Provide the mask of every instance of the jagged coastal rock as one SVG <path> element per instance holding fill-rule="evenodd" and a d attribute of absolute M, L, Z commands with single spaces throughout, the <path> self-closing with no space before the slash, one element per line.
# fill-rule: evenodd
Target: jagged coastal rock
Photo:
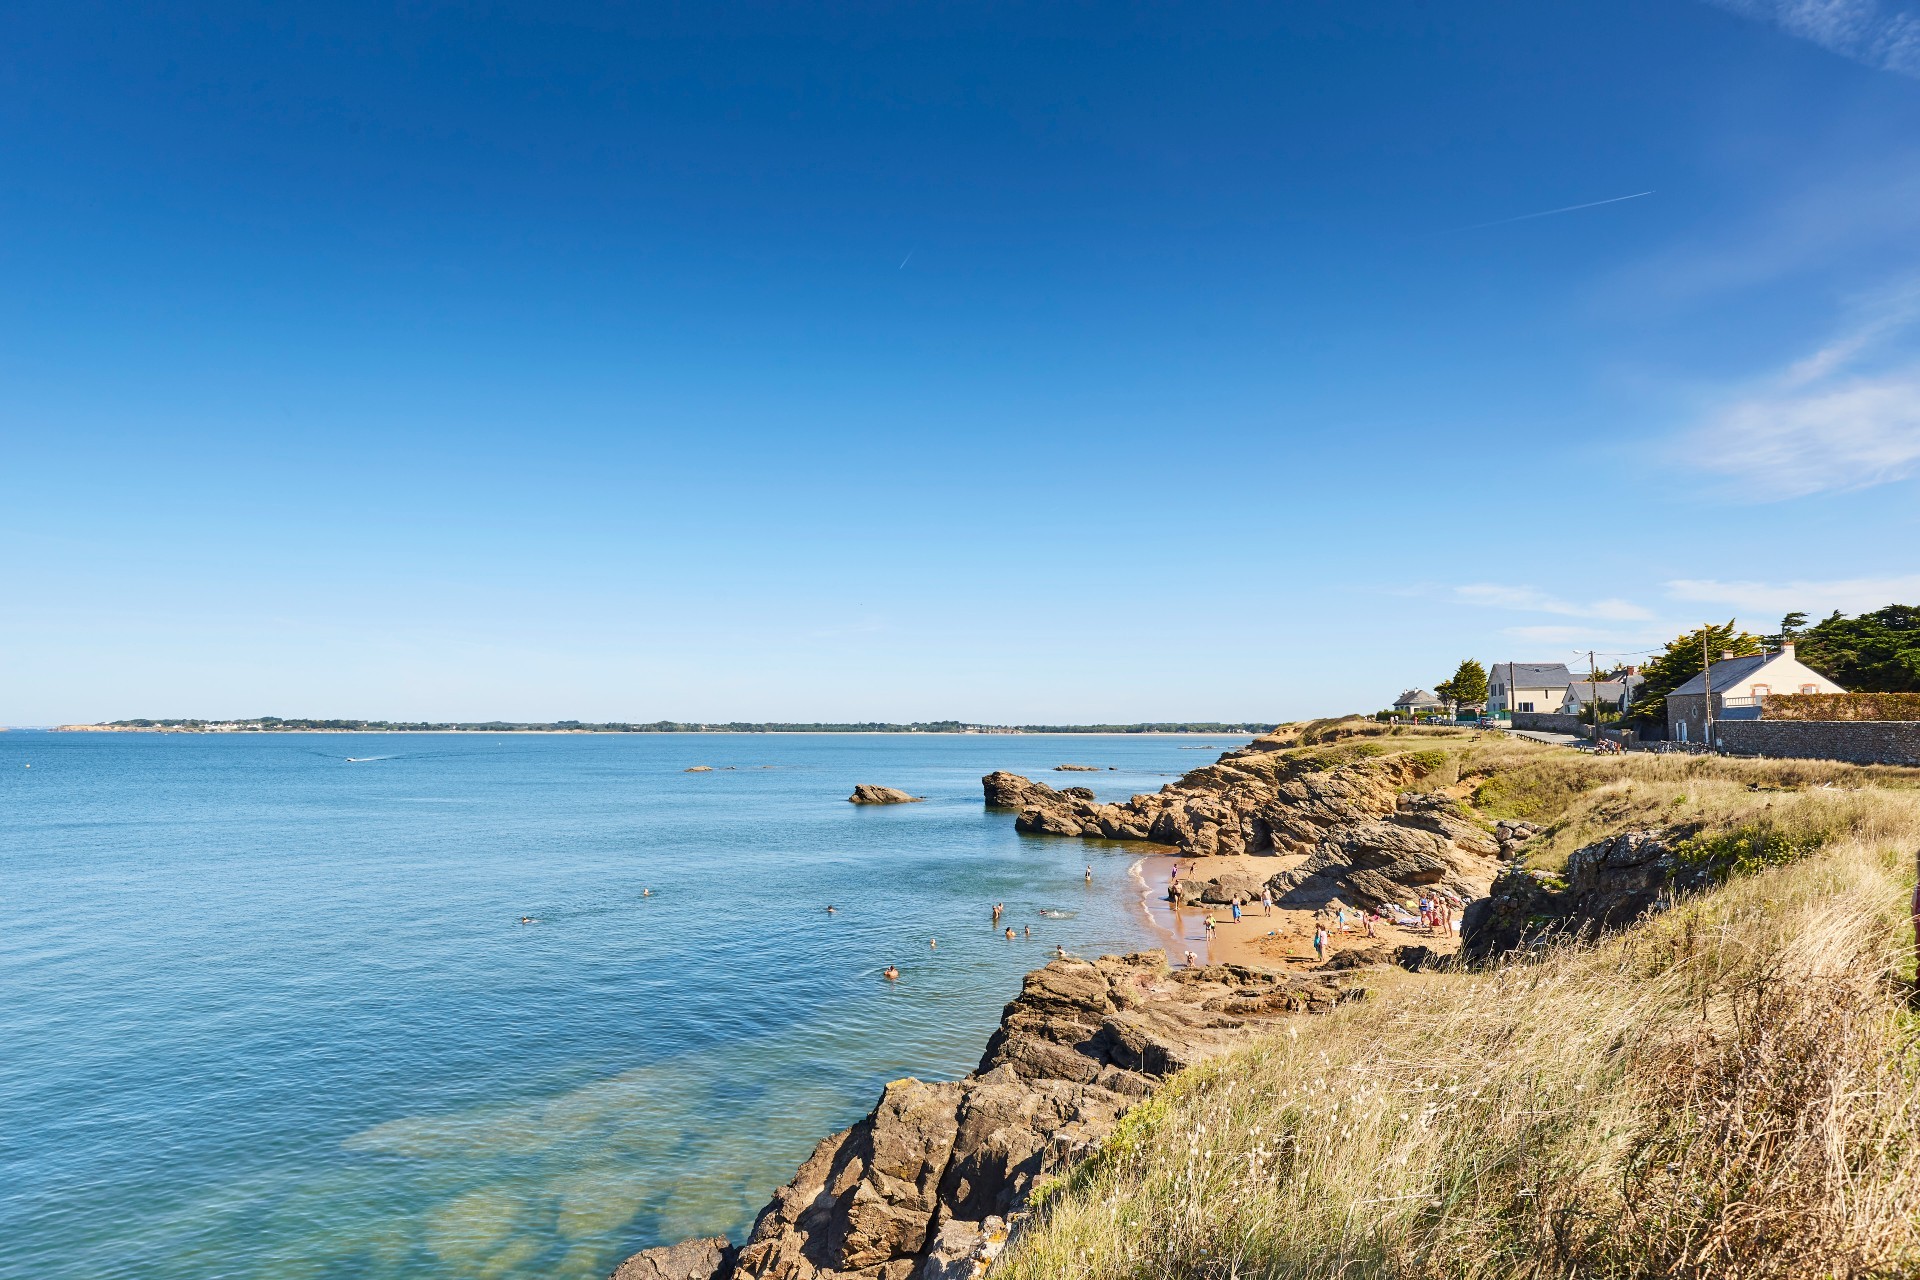
<path fill-rule="evenodd" d="M 1690 863 L 1676 855 L 1674 833 L 1657 830 L 1629 831 L 1585 845 L 1568 856 L 1564 877 L 1517 868 L 1502 872 L 1487 897 L 1469 904 L 1462 915 L 1462 954 L 1477 961 L 1491 958 L 1559 933 L 1592 934 L 1621 928 L 1670 904 L 1678 893 L 1706 887 L 1712 880 L 1711 868 Z"/>
<path fill-rule="evenodd" d="M 1016 829 L 1031 834 L 1155 842 L 1194 856 L 1225 854 L 1272 855 L 1285 860 L 1271 875 L 1240 874 L 1183 880 L 1175 890 L 1181 901 L 1226 904 L 1236 895 L 1249 902 L 1269 888 L 1282 905 L 1317 907 L 1337 898 L 1353 906 L 1377 907 L 1405 902 L 1436 886 L 1465 899 L 1485 895 L 1499 870 L 1503 845 L 1469 820 L 1457 802 L 1443 793 L 1409 790 L 1422 779 L 1420 761 L 1403 755 L 1328 766 L 1312 757 L 1287 756 L 1256 744 L 1185 775 L 1156 793 L 1134 796 L 1124 804 L 1100 804 L 1085 787 L 1058 791 L 1015 774 L 998 771 L 982 779 L 988 804 L 1018 810 Z"/>
<path fill-rule="evenodd" d="M 924 799 L 894 788 L 859 783 L 849 797 L 849 803 L 868 805 L 881 805 L 919 802 Z"/>
<path fill-rule="evenodd" d="M 718 1237 L 647 1250 L 623 1262 L 614 1280 L 841 1280 L 969 1280 L 997 1252 L 1036 1179 L 1073 1162 L 1107 1134 L 1121 1115 L 1165 1076 L 1246 1042 L 1287 1014 L 1324 1011 L 1360 994 L 1337 975 L 1278 975 L 1230 965 L 1171 972 L 1161 951 L 1093 960 L 1060 959 L 1026 976 L 1021 995 L 1008 1005 L 976 1072 L 956 1082 L 931 1084 L 911 1079 L 893 1081 L 864 1121 L 820 1143 L 792 1181 L 777 1192 L 737 1251 Z"/>

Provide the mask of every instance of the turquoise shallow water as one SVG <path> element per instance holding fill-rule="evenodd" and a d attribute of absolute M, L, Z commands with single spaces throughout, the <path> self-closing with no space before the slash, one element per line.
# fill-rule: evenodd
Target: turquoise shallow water
<path fill-rule="evenodd" d="M 972 1068 L 1005 1002 L 1057 941 L 1082 954 L 1159 944 L 1125 882 L 1138 853 L 1123 846 L 1023 838 L 982 806 L 978 777 L 1001 766 L 1120 798 L 1200 764 L 1241 738 L 796 736 L 87 735 L 0 733 L 0 983 L 0 1275 L 27 1277 L 598 1277 L 631 1250 L 704 1232 L 739 1233 L 818 1139 L 862 1116 L 888 1078 L 952 1078 Z M 857 781 L 897 786 L 928 797 L 925 804 L 867 809 L 844 802 Z M 1035 936 L 1008 944 L 988 923 L 994 900 Z M 1119 767 L 1099 774 L 1046 774 L 1065 761 Z M 897 987 L 877 977 L 890 960 L 904 971 Z"/>

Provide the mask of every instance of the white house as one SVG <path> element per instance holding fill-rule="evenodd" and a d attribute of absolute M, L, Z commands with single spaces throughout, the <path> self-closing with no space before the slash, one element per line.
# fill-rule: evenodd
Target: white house
<path fill-rule="evenodd" d="M 1845 688 L 1797 660 L 1794 643 L 1787 642 L 1779 653 L 1726 659 L 1711 664 L 1706 673 L 1694 677 L 1667 695 L 1668 734 L 1677 741 L 1705 742 L 1708 684 L 1712 692 L 1713 719 L 1759 719 L 1765 698 L 1771 694 L 1846 693 Z"/>
<path fill-rule="evenodd" d="M 1563 715 L 1584 715 L 1589 704 L 1596 702 L 1608 712 L 1624 712 L 1644 683 L 1644 678 L 1636 672 L 1631 672 L 1624 679 L 1591 681 L 1575 678 L 1570 682 L 1562 708 Z"/>
<path fill-rule="evenodd" d="M 1489 713 L 1512 712 L 1532 712 L 1555 713 L 1562 711 L 1573 676 L 1564 663 L 1509 663 L 1495 663 L 1489 674 Z"/>
<path fill-rule="evenodd" d="M 1393 709 L 1397 712 L 1403 714 L 1440 712 L 1445 710 L 1445 704 L 1433 694 L 1423 689 L 1411 689 L 1402 693 L 1393 704 Z"/>

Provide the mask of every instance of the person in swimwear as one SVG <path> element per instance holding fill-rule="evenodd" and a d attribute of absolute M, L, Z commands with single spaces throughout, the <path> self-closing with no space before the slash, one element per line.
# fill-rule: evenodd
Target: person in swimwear
<path fill-rule="evenodd" d="M 890 982 L 897 981 L 899 977 L 899 973 L 898 968 L 890 964 L 882 971 L 884 978 Z"/>

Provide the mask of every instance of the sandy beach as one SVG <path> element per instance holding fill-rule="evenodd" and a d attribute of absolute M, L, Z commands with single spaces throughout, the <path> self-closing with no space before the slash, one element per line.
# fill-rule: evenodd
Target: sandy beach
<path fill-rule="evenodd" d="M 1178 965 L 1184 951 L 1192 951 L 1201 963 L 1233 963 L 1264 969 L 1310 969 L 1318 963 L 1312 945 L 1316 914 L 1311 910 L 1274 907 L 1268 916 L 1258 901 L 1242 906 L 1242 921 L 1232 921 L 1230 907 L 1177 908 L 1166 898 L 1176 867 L 1180 877 L 1213 878 L 1227 872 L 1246 872 L 1265 878 L 1299 864 L 1306 855 L 1260 856 L 1234 855 L 1202 857 L 1179 856 L 1170 851 L 1146 854 L 1132 866 L 1132 891 L 1139 894 L 1144 915 L 1164 941 L 1170 963 Z M 1333 929 L 1328 957 L 1345 950 L 1421 945 L 1441 954 L 1451 954 L 1460 945 L 1457 935 L 1430 934 L 1419 928 L 1407 929 L 1377 920 L 1373 937 L 1366 936 L 1364 923 L 1350 919 L 1347 933 Z M 1210 942 L 1203 923 L 1208 914 L 1215 916 L 1218 930 Z"/>

